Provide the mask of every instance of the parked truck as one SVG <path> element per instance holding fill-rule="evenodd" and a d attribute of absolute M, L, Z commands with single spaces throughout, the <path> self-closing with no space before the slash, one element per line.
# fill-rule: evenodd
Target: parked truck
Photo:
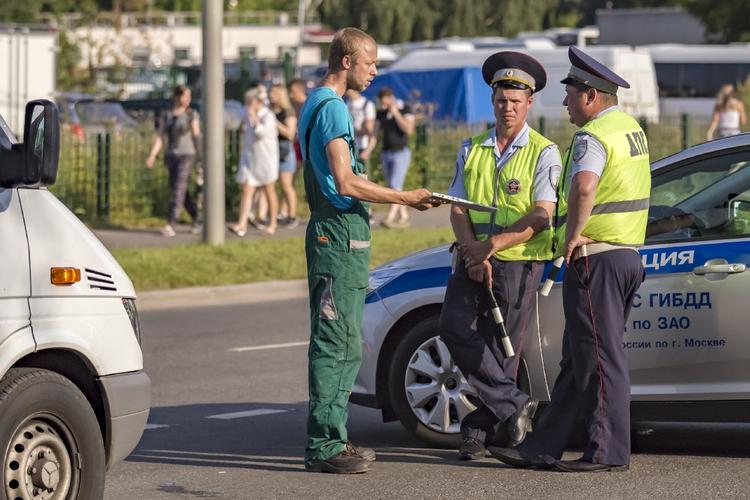
<path fill-rule="evenodd" d="M 21 135 L 23 126 L 25 104 L 33 98 L 51 99 L 54 93 L 56 77 L 55 68 L 58 34 L 57 29 L 32 25 L 0 25 L 0 114 L 14 133 Z"/>

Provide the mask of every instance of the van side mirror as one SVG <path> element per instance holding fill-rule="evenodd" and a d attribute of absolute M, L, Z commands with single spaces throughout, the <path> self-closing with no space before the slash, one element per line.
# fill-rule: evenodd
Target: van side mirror
<path fill-rule="evenodd" d="M 49 100 L 33 100 L 26 104 L 24 131 L 24 143 L 20 144 L 12 142 L 10 149 L 0 148 L 0 187 L 6 188 L 26 186 L 51 185 L 55 183 L 58 167 L 60 140 L 60 127 L 57 107 Z"/>
<path fill-rule="evenodd" d="M 26 183 L 31 184 L 53 185 L 56 180 L 58 166 L 60 143 L 60 133 L 58 109 L 55 104 L 47 100 L 32 100 L 26 106 L 24 133 L 24 151 Z"/>

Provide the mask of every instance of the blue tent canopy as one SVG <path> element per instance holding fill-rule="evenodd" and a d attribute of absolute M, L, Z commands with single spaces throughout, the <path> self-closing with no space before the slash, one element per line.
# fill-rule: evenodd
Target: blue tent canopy
<path fill-rule="evenodd" d="M 390 87 L 399 99 L 408 101 L 413 90 L 418 90 L 420 94 L 419 101 L 423 103 L 433 103 L 435 108 L 432 119 L 463 122 L 471 124 L 478 123 L 495 122 L 491 104 L 491 91 L 484 81 L 479 67 L 451 67 L 412 71 L 390 70 L 376 77 L 371 85 L 363 94 L 372 100 L 383 86 Z"/>

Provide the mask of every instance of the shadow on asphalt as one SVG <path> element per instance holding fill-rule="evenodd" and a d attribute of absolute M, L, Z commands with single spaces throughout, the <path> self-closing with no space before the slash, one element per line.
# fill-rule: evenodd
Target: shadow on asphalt
<path fill-rule="evenodd" d="M 240 403 L 236 404 L 203 404 L 153 408 L 149 420 L 150 424 L 168 426 L 145 431 L 141 442 L 127 460 L 134 462 L 258 470 L 282 472 L 304 472 L 303 461 L 305 437 L 306 404 Z M 681 454 L 723 457 L 728 456 L 750 456 L 750 424 L 718 424 L 655 423 L 638 425 L 633 432 L 633 451 L 639 454 Z M 475 467 L 497 467 L 494 462 L 458 462 L 455 450 L 430 448 L 409 434 L 398 422 L 381 423 L 379 411 L 350 405 L 349 436 L 356 444 L 375 448 L 380 463 L 427 464 L 446 464 Z M 224 420 L 206 417 L 251 410 L 267 410 L 273 413 Z"/>
<path fill-rule="evenodd" d="M 205 404 L 152 408 L 148 423 L 167 426 L 146 430 L 138 446 L 126 460 L 133 462 L 184 465 L 291 472 L 302 472 L 305 438 L 306 403 L 290 404 L 260 403 L 241 403 L 237 404 Z M 424 443 L 411 436 L 398 422 L 382 423 L 379 411 L 350 406 L 349 436 L 356 444 L 374 448 L 378 454 L 378 462 L 421 463 L 434 463 L 455 462 L 455 451 L 427 448 Z M 278 411 L 277 413 L 223 420 L 208 416 L 262 409 Z"/>

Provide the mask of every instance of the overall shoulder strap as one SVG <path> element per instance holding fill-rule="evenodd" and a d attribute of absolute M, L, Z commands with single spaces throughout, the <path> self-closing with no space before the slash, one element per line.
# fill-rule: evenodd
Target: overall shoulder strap
<path fill-rule="evenodd" d="M 330 97 L 323 100 L 317 104 L 313 111 L 305 133 L 305 153 L 304 158 L 308 161 L 310 158 L 309 151 L 310 139 L 313 127 L 314 127 L 319 113 L 325 104 L 336 99 L 335 97 Z"/>

